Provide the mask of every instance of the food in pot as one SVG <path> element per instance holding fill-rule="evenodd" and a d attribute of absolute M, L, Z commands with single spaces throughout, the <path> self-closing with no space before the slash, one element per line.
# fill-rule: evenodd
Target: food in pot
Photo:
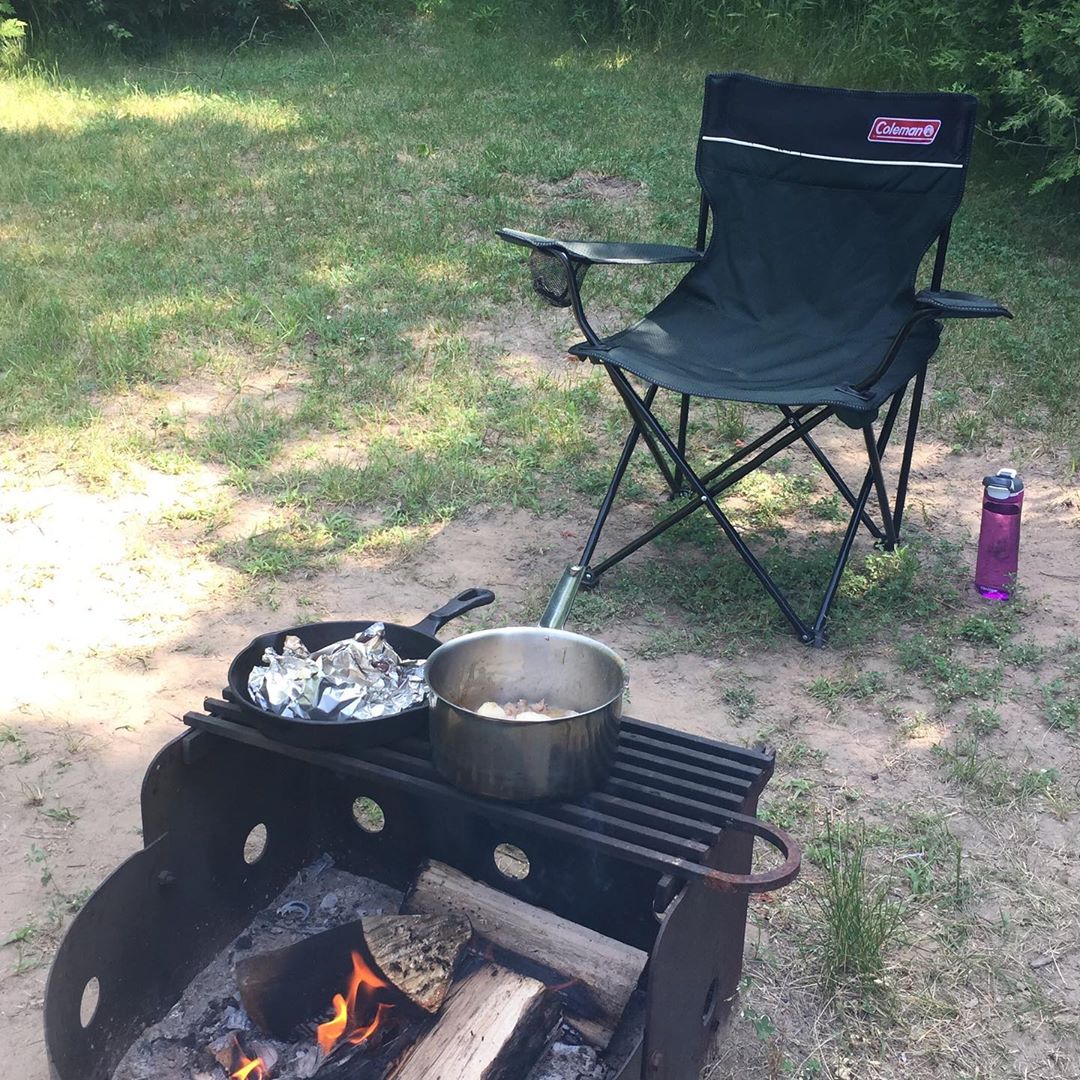
<path fill-rule="evenodd" d="M 486 701 L 476 711 L 478 715 L 502 719 L 513 719 L 521 721 L 542 721 L 562 718 L 572 715 L 572 711 L 549 706 L 543 698 L 539 702 L 529 703 L 524 699 L 520 699 L 516 702 L 511 702 L 501 705 L 493 701 Z"/>

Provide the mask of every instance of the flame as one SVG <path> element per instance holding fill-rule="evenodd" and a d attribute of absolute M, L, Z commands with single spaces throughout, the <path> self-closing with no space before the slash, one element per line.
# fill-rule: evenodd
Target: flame
<path fill-rule="evenodd" d="M 387 983 L 366 965 L 359 953 L 353 951 L 351 955 L 353 968 L 346 996 L 335 994 L 332 1000 L 334 1015 L 332 1019 L 318 1026 L 316 1034 L 318 1045 L 327 1056 L 342 1039 L 355 1045 L 363 1042 L 378 1029 L 391 1005 L 377 1002 L 377 991 L 388 988 Z"/>
<path fill-rule="evenodd" d="M 262 1059 L 258 1057 L 252 1060 L 248 1060 L 245 1055 L 241 1053 L 242 1060 L 240 1068 L 230 1074 L 230 1080 L 245 1080 L 254 1072 L 250 1080 L 263 1080 L 265 1067 Z"/>

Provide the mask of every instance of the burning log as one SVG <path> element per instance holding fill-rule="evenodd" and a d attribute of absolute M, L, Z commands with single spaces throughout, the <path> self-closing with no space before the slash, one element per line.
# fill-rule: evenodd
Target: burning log
<path fill-rule="evenodd" d="M 558 998 L 540 982 L 497 965 L 486 965 L 463 979 L 454 989 L 437 1023 L 414 1045 L 396 1069 L 389 1074 L 388 1080 L 519 1080 L 528 1073 L 549 1040 L 559 1019 Z"/>
<path fill-rule="evenodd" d="M 648 957 L 646 953 L 486 886 L 442 863 L 431 861 L 423 866 L 405 901 L 403 911 L 468 917 L 479 939 L 484 939 L 509 955 L 492 955 L 495 960 L 561 988 L 565 1014 L 588 1040 L 604 1048 L 638 982 Z"/>
<path fill-rule="evenodd" d="M 326 1052 L 338 1037 L 358 1041 L 358 1032 L 370 1024 L 373 1029 L 386 1009 L 406 1005 L 430 1014 L 438 1011 L 445 999 L 456 965 L 473 932 L 467 919 L 459 915 L 396 915 L 367 917 L 312 936 L 287 947 L 242 959 L 236 966 L 237 983 L 244 1008 L 261 1031 L 288 1040 L 300 1024 L 325 1014 L 333 1002 L 334 1019 L 320 1026 L 320 1041 L 329 1040 Z M 370 1007 L 358 1008 L 358 998 L 362 998 Z"/>

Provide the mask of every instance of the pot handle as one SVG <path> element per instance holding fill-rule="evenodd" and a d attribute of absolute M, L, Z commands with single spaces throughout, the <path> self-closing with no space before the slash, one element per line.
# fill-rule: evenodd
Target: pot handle
<path fill-rule="evenodd" d="M 752 893 L 768 892 L 789 884 L 799 873 L 801 861 L 801 850 L 794 840 L 785 832 L 754 817 L 735 813 L 725 814 L 727 827 L 759 837 L 778 849 L 784 857 L 784 863 L 779 867 L 757 874 L 744 875 L 709 869 L 703 875 L 705 885 L 722 891 Z"/>
<path fill-rule="evenodd" d="M 494 592 L 485 588 L 470 588 L 460 593 L 441 607 L 429 614 L 410 629 L 428 635 L 434 635 L 448 622 L 476 608 L 491 604 L 495 599 Z"/>

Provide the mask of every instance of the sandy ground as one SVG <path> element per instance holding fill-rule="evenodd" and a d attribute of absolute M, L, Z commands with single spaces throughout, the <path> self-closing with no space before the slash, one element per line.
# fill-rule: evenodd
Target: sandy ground
<path fill-rule="evenodd" d="M 317 576 L 254 589 L 243 576 L 212 561 L 198 542 L 201 524 L 177 519 L 176 509 L 217 497 L 236 504 L 229 528 L 243 536 L 266 508 L 237 497 L 214 468 L 172 477 L 141 468 L 117 490 L 91 491 L 72 478 L 63 462 L 8 450 L 0 471 L 0 544 L 5 572 L 0 585 L 0 638 L 5 674 L 0 689 L 0 936 L 34 925 L 36 938 L 0 949 L 0 1043 L 5 1049 L 4 1075 L 30 1080 L 47 1077 L 40 1013 L 48 959 L 71 902 L 140 845 L 139 785 L 153 753 L 184 729 L 178 718 L 222 686 L 230 659 L 254 634 L 299 620 L 376 616 L 410 624 L 466 586 L 490 586 L 499 598 L 486 620 L 511 622 L 531 591 L 553 582 L 588 528 L 584 509 L 550 526 L 526 512 L 481 508 L 441 529 L 421 554 L 401 563 L 350 560 Z M 828 753 L 822 783 L 865 792 L 869 797 L 912 802 L 941 789 L 929 748 L 942 737 L 928 693 L 914 686 L 898 705 L 909 713 L 927 710 L 926 733 L 898 744 L 895 721 L 878 708 L 849 704 L 840 718 L 806 696 L 807 683 L 823 669 L 839 671 L 845 658 L 782 641 L 767 652 L 752 648 L 735 662 L 690 655 L 650 661 L 638 655 L 646 627 L 627 624 L 603 634 L 632 664 L 632 711 L 640 717 L 735 742 L 749 742 L 761 728 L 797 726 L 800 742 Z M 1050 644 L 1077 627 L 1080 585 L 1078 489 L 1064 480 L 1056 460 L 1025 461 L 1027 487 L 1022 577 L 1035 604 L 1024 628 L 1036 639 Z M 1002 454 L 958 456 L 929 438 L 920 451 L 909 514 L 937 534 L 963 538 L 977 531 L 979 477 L 1008 458 Z M 1068 896 L 1080 889 L 1080 846 L 1075 809 L 1059 815 L 1038 809 L 1020 832 Z M 1038 723 L 1023 702 L 1005 703 L 1002 745 L 1017 764 L 1050 758 L 1074 783 L 1077 775 L 1076 743 Z M 1080 973 L 1075 903 L 1050 943 L 1056 961 L 1031 972 L 1068 1016 L 1080 1011 Z M 1080 1076 L 1077 1050 L 1046 1030 L 1014 1051 L 1033 1077 Z M 759 704 L 753 716 L 740 721 L 722 704 L 722 689 L 738 678 L 756 689 Z M 760 1044 L 744 1021 L 732 1032 L 731 1067 L 761 1055 Z M 976 837 L 978 818 L 959 815 L 954 831 L 988 847 L 1009 841 L 1001 836 Z M 869 655 L 855 660 L 880 668 L 887 662 Z"/>

